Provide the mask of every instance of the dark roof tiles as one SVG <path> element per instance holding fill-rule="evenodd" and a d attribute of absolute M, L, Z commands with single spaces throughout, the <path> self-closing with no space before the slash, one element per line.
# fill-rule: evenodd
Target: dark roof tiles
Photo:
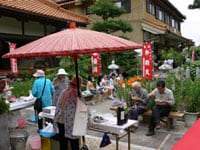
<path fill-rule="evenodd" d="M 60 7 L 56 4 L 47 0 L 0 0 L 0 8 L 3 7 L 3 8 L 12 9 L 23 12 L 43 16 L 60 20 L 72 21 L 84 23 L 88 23 L 89 20 L 88 19 L 86 16 L 74 13 L 74 12 L 66 10 Z"/>

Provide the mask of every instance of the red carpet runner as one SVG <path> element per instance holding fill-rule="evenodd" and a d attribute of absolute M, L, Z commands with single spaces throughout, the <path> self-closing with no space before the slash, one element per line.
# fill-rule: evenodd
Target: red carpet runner
<path fill-rule="evenodd" d="M 200 150 L 200 119 L 196 121 L 193 125 L 183 136 L 172 148 L 172 150 Z"/>

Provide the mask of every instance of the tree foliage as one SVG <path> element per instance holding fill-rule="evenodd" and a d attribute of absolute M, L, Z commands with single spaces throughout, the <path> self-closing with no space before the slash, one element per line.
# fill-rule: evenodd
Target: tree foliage
<path fill-rule="evenodd" d="M 182 63 L 183 65 L 183 55 L 178 52 L 172 48 L 171 47 L 168 51 L 164 50 L 161 51 L 161 58 L 162 60 L 173 59 L 176 66 L 179 65 L 177 66 L 181 66 Z"/>
<path fill-rule="evenodd" d="M 86 79 L 88 75 L 88 72 L 91 72 L 91 64 L 90 55 L 80 55 L 78 59 L 78 69 L 79 73 L 82 77 Z M 74 61 L 72 57 L 68 56 L 66 57 L 60 57 L 60 61 L 59 66 L 63 68 L 65 68 L 65 69 L 68 73 L 70 78 L 74 75 L 75 75 Z"/>
<path fill-rule="evenodd" d="M 121 8 L 113 4 L 111 0 L 97 0 L 93 5 L 89 7 L 89 11 L 93 14 L 96 14 L 97 16 L 101 16 L 104 21 L 110 19 L 108 18 L 113 18 L 118 17 L 125 13 L 126 11 L 122 6 Z"/>
<path fill-rule="evenodd" d="M 119 19 L 119 18 L 122 14 L 126 13 L 126 11 L 123 7 L 119 7 L 114 4 L 111 0 L 97 0 L 93 5 L 89 7 L 89 9 L 90 13 L 94 14 L 102 18 L 98 21 L 97 22 L 93 22 L 92 26 L 92 30 L 95 30 L 100 32 L 104 32 L 109 34 L 114 33 L 118 31 L 120 31 L 124 33 L 133 31 L 132 30 L 132 28 L 131 24 L 123 20 Z M 110 62 L 115 59 L 116 64 L 120 66 L 120 71 L 121 73 L 125 72 L 129 74 L 129 75 L 133 75 L 133 71 L 135 66 L 138 62 L 136 58 L 137 53 L 134 51 L 126 51 L 126 52 L 106 53 L 102 53 L 101 55 L 102 69 L 104 73 L 107 72 L 107 66 L 112 63 Z M 124 35 L 120 35 L 120 37 L 124 37 Z"/>
<path fill-rule="evenodd" d="M 191 3 L 188 7 L 190 9 L 200 9 L 200 1 L 198 0 L 194 0 L 192 5 Z"/>
<path fill-rule="evenodd" d="M 132 28 L 130 24 L 125 22 L 121 20 L 107 20 L 103 22 L 97 22 L 93 23 L 92 30 L 95 30 L 100 32 L 111 33 L 118 31 L 121 31 L 125 33 L 127 32 L 131 32 L 132 30 Z"/>

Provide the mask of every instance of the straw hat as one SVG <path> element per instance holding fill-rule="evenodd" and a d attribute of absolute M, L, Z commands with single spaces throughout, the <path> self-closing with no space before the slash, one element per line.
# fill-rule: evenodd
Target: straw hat
<path fill-rule="evenodd" d="M 38 70 L 32 75 L 35 77 L 44 77 L 45 75 L 44 71 L 42 70 Z"/>
<path fill-rule="evenodd" d="M 66 73 L 64 69 L 60 68 L 62 69 L 59 69 L 57 75 L 68 75 L 68 73 Z"/>

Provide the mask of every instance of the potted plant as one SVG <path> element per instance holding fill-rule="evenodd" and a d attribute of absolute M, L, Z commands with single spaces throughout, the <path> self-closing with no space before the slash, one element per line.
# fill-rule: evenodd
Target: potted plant
<path fill-rule="evenodd" d="M 189 127 L 197 120 L 199 114 L 200 108 L 200 94 L 199 96 L 200 90 L 200 78 L 196 78 L 194 81 L 187 79 L 183 81 L 183 93 L 182 98 L 185 104 L 185 124 L 188 128 Z"/>
<path fill-rule="evenodd" d="M 0 121 L 1 119 L 0 128 L 0 137 L 4 137 L 4 141 L 3 139 L 1 143 L 0 141 L 0 147 L 5 150 L 9 150 L 10 148 L 10 141 L 8 127 L 8 114 L 7 114 L 9 111 L 9 104 L 7 104 L 5 98 L 2 96 L 0 96 Z"/>
<path fill-rule="evenodd" d="M 10 112 L 9 111 L 9 104 L 7 103 L 6 102 L 5 98 L 2 96 L 0 96 L 0 115 L 6 113 Z"/>

